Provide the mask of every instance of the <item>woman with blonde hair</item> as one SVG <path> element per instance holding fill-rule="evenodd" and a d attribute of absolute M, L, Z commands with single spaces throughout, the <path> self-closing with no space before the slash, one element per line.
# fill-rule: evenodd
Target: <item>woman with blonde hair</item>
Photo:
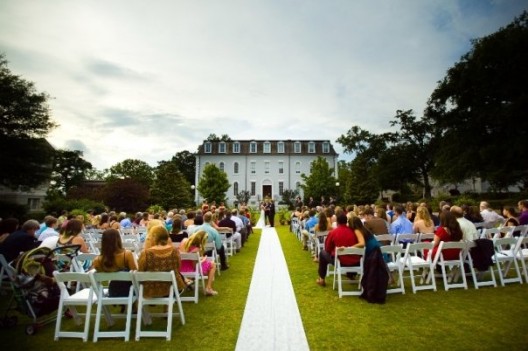
<path fill-rule="evenodd" d="M 426 206 L 419 206 L 416 211 L 416 215 L 413 226 L 413 233 L 420 233 L 424 234 L 429 233 L 434 233 L 435 229 L 434 223 Z"/>
<path fill-rule="evenodd" d="M 188 238 L 183 239 L 180 245 L 180 251 L 183 253 L 188 253 L 199 252 L 200 256 L 200 261 L 202 273 L 207 276 L 206 295 L 209 296 L 214 296 L 219 293 L 213 289 L 213 284 L 216 268 L 215 263 L 209 260 L 204 254 L 208 235 L 204 230 L 199 230 L 193 234 Z M 194 261 L 188 260 L 181 260 L 181 272 L 194 272 L 195 268 Z"/>
<path fill-rule="evenodd" d="M 169 233 L 163 224 L 151 227 L 149 234 L 153 245 L 143 250 L 139 258 L 138 267 L 138 271 L 161 272 L 167 272 L 174 271 L 179 291 L 186 287 L 180 272 L 181 260 L 179 252 L 170 242 Z M 144 282 L 144 295 L 147 297 L 163 297 L 169 294 L 170 285 L 164 282 Z"/>
<path fill-rule="evenodd" d="M 143 248 L 147 249 L 155 245 L 155 236 L 151 233 L 153 229 L 154 228 L 160 226 L 166 227 L 163 221 L 158 219 L 153 219 L 148 222 L 146 229 L 147 227 L 147 232 Z M 170 236 L 168 240 L 171 245 L 172 245 L 172 240 L 171 242 Z"/>

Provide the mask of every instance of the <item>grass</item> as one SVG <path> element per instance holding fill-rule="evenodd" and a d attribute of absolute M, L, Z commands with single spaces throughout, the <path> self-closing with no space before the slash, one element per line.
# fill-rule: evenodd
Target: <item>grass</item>
<path fill-rule="evenodd" d="M 315 284 L 317 266 L 286 226 L 278 226 L 277 230 L 285 255 L 308 341 L 311 350 L 343 350 L 414 349 L 494 350 L 499 349 L 524 350 L 528 344 L 528 337 L 525 326 L 528 321 L 527 285 L 512 284 L 505 287 L 472 289 L 472 283 L 468 290 L 457 289 L 445 292 L 440 281 L 438 292 L 424 291 L 413 294 L 409 289 L 405 295 L 397 294 L 388 295 L 386 305 L 372 305 L 356 297 L 337 298 L 337 292 L 329 286 L 322 288 Z M 174 318 L 172 339 L 169 343 L 160 338 L 135 340 L 133 330 L 130 342 L 126 343 L 119 339 L 102 339 L 96 343 L 89 341 L 85 344 L 79 339 L 61 339 L 55 343 L 53 339 L 54 324 L 47 325 L 34 336 L 27 337 L 24 332 L 25 324 L 21 321 L 17 327 L 0 330 L 1 349 L 71 350 L 81 348 L 85 350 L 111 349 L 116 350 L 231 350 L 235 348 L 247 296 L 260 236 L 257 229 L 239 255 L 230 258 L 231 268 L 215 280 L 215 287 L 219 292 L 218 296 L 210 298 L 200 297 L 199 304 L 184 302 L 186 325 L 181 327 L 178 319 Z"/>

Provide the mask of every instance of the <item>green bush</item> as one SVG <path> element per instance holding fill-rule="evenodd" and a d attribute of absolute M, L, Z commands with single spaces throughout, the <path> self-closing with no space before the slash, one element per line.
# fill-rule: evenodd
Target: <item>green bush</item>
<path fill-rule="evenodd" d="M 56 198 L 49 201 L 44 202 L 43 206 L 47 214 L 48 213 L 52 213 L 54 212 L 58 214 L 63 210 L 71 211 L 76 209 L 81 210 L 85 212 L 92 210 L 96 213 L 101 213 L 105 211 L 105 207 L 103 203 L 102 203 L 87 199 L 76 199 L 70 200 L 62 198 Z"/>

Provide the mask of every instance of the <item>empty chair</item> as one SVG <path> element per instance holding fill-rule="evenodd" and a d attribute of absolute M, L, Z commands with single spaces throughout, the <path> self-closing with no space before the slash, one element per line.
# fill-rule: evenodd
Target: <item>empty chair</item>
<path fill-rule="evenodd" d="M 466 243 L 461 241 L 457 242 L 447 242 L 441 241 L 436 252 L 436 255 L 433 262 L 433 267 L 440 266 L 441 268 L 445 291 L 454 288 L 460 288 L 468 289 L 467 284 L 464 265 L 466 250 Z M 454 258 L 453 250 L 458 250 L 458 254 Z M 462 278 L 462 282 L 458 283 L 457 281 L 460 276 Z M 433 274 L 430 274 L 429 278 L 434 279 Z"/>
<path fill-rule="evenodd" d="M 138 288 L 138 314 L 136 324 L 136 340 L 139 341 L 141 337 L 164 337 L 168 340 L 171 340 L 172 326 L 172 322 L 174 314 L 179 315 L 182 326 L 185 324 L 185 319 L 183 309 L 178 291 L 178 286 L 176 281 L 175 272 L 170 272 L 134 272 L 134 278 Z M 142 330 L 142 320 L 143 314 L 147 314 L 147 325 L 152 323 L 151 317 L 167 317 L 167 326 L 165 330 Z M 165 284 L 169 284 L 169 294 L 166 296 L 151 296 L 145 295 L 144 283 Z M 167 312 L 159 313 L 151 313 L 145 309 L 148 306 L 166 306 Z M 175 302 L 177 305 L 178 312 L 173 313 L 173 308 Z"/>
<path fill-rule="evenodd" d="M 431 256 L 431 253 L 434 247 L 434 243 L 430 242 L 421 242 L 417 243 L 412 243 L 407 245 L 404 257 L 400 260 L 405 269 L 409 271 L 413 293 L 420 290 L 427 290 L 431 289 L 436 291 L 436 282 L 434 278 L 434 267 Z M 415 271 L 418 271 L 421 270 L 420 279 L 420 285 L 417 284 L 415 277 Z M 431 273 L 433 275 L 433 279 L 427 279 Z M 427 251 L 428 255 L 425 255 Z"/>
<path fill-rule="evenodd" d="M 94 331 L 93 341 L 97 342 L 98 338 L 109 337 L 122 337 L 125 341 L 129 341 L 131 326 L 133 304 L 137 299 L 137 292 L 135 291 L 134 284 L 133 272 L 117 271 L 119 272 L 102 272 L 93 274 L 93 285 L 96 286 L 97 296 L 97 307 Z M 114 305 L 126 306 L 126 313 L 125 317 L 126 321 L 124 330 L 114 331 L 101 331 L 100 324 L 103 313 L 107 313 L 107 320 L 112 321 L 110 324 L 114 321 L 110 318 L 115 316 L 108 315 L 110 310 L 105 307 Z M 129 282 L 129 293 L 125 296 L 112 296 L 108 287 L 111 282 Z"/>
<path fill-rule="evenodd" d="M 81 338 L 87 342 L 89 330 L 92 305 L 98 300 L 95 292 L 95 288 L 90 285 L 93 281 L 92 272 L 85 273 L 73 272 L 62 272 L 54 271 L 53 274 L 60 290 L 60 296 L 54 338 L 57 341 L 60 337 Z M 86 309 L 84 315 L 85 315 L 83 331 L 67 331 L 61 330 L 62 320 L 65 311 L 69 308 L 73 315 L 77 325 L 82 323 L 80 316 L 81 314 L 77 312 L 76 306 L 82 306 Z M 72 294 L 68 290 L 67 286 L 69 282 L 74 282 L 88 286 Z"/>
<path fill-rule="evenodd" d="M 391 283 L 397 286 L 392 288 L 390 286 L 387 290 L 387 293 L 400 293 L 405 294 L 405 290 L 403 278 L 403 263 L 401 259 L 404 255 L 403 244 L 397 245 L 385 245 L 380 247 L 382 253 L 390 256 L 390 261 L 386 263 L 391 275 Z M 397 274 L 397 280 L 393 278 L 395 271 Z"/>
<path fill-rule="evenodd" d="M 365 248 L 346 247 L 342 249 L 336 249 L 335 254 L 335 264 L 334 262 L 335 271 L 333 287 L 335 289 L 336 280 L 337 282 L 339 299 L 343 296 L 357 296 L 361 295 L 362 291 L 360 283 L 363 272 L 363 265 L 365 252 Z M 358 285 L 358 290 L 346 291 L 343 288 L 343 279 L 342 275 L 346 275 L 349 274 L 356 274 L 358 282 L 357 287 Z M 340 257 L 344 256 L 351 255 L 361 256 L 358 266 L 342 266 L 340 261 Z"/>
<path fill-rule="evenodd" d="M 515 250 L 516 249 L 517 239 L 513 238 L 501 238 L 493 240 L 494 244 L 495 252 L 494 259 L 499 276 L 500 281 L 502 286 L 508 283 L 518 283 L 522 284 L 522 279 L 516 256 L 517 254 Z M 514 265 L 515 273 L 515 277 L 508 278 L 507 275 L 512 264 Z"/>

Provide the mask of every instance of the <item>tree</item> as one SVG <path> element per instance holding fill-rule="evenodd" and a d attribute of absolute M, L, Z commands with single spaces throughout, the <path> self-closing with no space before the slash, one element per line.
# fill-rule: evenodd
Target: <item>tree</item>
<path fill-rule="evenodd" d="M 195 184 L 196 160 L 196 155 L 185 150 L 175 154 L 170 161 L 175 163 L 177 169 L 182 173 L 185 178 L 190 184 Z"/>
<path fill-rule="evenodd" d="M 73 151 L 67 150 L 56 150 L 55 153 L 53 168 L 51 176 L 51 185 L 48 192 L 58 194 L 63 196 L 74 186 L 79 186 L 85 178 L 86 171 L 91 169 L 92 167 L 91 163 L 86 161 L 82 157 L 84 152 L 77 150 Z"/>
<path fill-rule="evenodd" d="M 249 191 L 245 190 L 241 191 L 236 195 L 237 200 L 239 203 L 243 203 L 247 204 L 251 196 Z"/>
<path fill-rule="evenodd" d="M 299 192 L 296 190 L 284 189 L 282 195 L 282 201 L 286 204 L 288 205 L 288 209 L 292 211 L 295 207 L 295 200 L 298 195 L 299 197 Z"/>
<path fill-rule="evenodd" d="M 206 199 L 210 202 L 215 201 L 216 203 L 225 202 L 226 193 L 230 186 L 226 173 L 220 170 L 215 164 L 209 164 L 204 167 L 203 173 L 200 179 L 198 184 L 197 189 L 201 196 Z"/>
<path fill-rule="evenodd" d="M 184 207 L 189 207 L 192 203 L 193 199 L 193 195 L 191 192 L 191 184 L 186 180 L 184 176 L 179 170 L 174 162 L 160 161 L 155 173 L 155 180 L 151 189 L 151 194 L 152 202 L 161 205 L 164 209 Z"/>
<path fill-rule="evenodd" d="M 334 169 L 329 167 L 329 165 L 325 158 L 320 156 L 312 162 L 311 165 L 310 175 L 301 174 L 304 184 L 300 186 L 303 188 L 305 197 L 313 197 L 314 199 L 318 199 L 322 196 L 328 197 L 336 194 L 336 185 L 335 187 L 336 180 L 334 176 Z"/>
<path fill-rule="evenodd" d="M 100 170 L 95 169 L 97 168 L 92 168 L 85 171 L 85 178 L 86 180 L 99 181 L 103 181 L 108 178 L 109 178 L 110 174 L 108 169 Z"/>
<path fill-rule="evenodd" d="M 206 140 L 209 141 L 223 141 L 228 142 L 233 140 L 226 134 L 224 134 L 220 137 L 213 133 L 211 133 L 207 138 Z"/>
<path fill-rule="evenodd" d="M 118 179 L 132 179 L 148 187 L 150 187 L 154 179 L 154 173 L 153 168 L 143 161 L 135 159 L 127 159 L 113 166 L 109 170 L 109 176 L 107 180 L 112 181 Z"/>
<path fill-rule="evenodd" d="M 528 135 L 528 120 L 525 115 L 528 110 L 528 64 L 528 13 L 526 11 L 509 25 L 488 36 L 472 41 L 472 49 L 459 60 L 447 73 L 446 77 L 438 83 L 429 100 L 426 116 L 439 132 L 441 137 L 436 148 L 437 152 L 435 176 L 442 178 L 446 181 L 455 182 L 477 177 L 487 180 L 498 189 L 522 182 L 528 185 L 528 150 L 525 146 Z"/>
<path fill-rule="evenodd" d="M 377 183 L 373 180 L 374 168 L 371 160 L 363 153 L 357 156 L 349 165 L 349 177 L 346 182 L 347 196 L 350 200 L 350 203 L 363 204 L 370 204 L 374 202 L 378 196 L 380 189 Z"/>
<path fill-rule="evenodd" d="M 49 96 L 45 93 L 38 93 L 34 84 L 12 73 L 8 67 L 5 55 L 0 54 L 0 164 L 4 165 L 0 177 L 0 184 L 16 189 L 20 186 L 24 188 L 33 187 L 40 185 L 48 180 L 51 172 L 53 149 L 44 139 L 51 130 L 57 126 L 51 119 L 49 107 L 47 103 Z"/>
<path fill-rule="evenodd" d="M 145 185 L 134 179 L 129 178 L 125 179 L 117 179 L 107 184 L 102 192 L 104 203 L 112 209 L 118 211 L 133 212 L 142 211 L 147 208 L 149 200 L 149 189 Z"/>

